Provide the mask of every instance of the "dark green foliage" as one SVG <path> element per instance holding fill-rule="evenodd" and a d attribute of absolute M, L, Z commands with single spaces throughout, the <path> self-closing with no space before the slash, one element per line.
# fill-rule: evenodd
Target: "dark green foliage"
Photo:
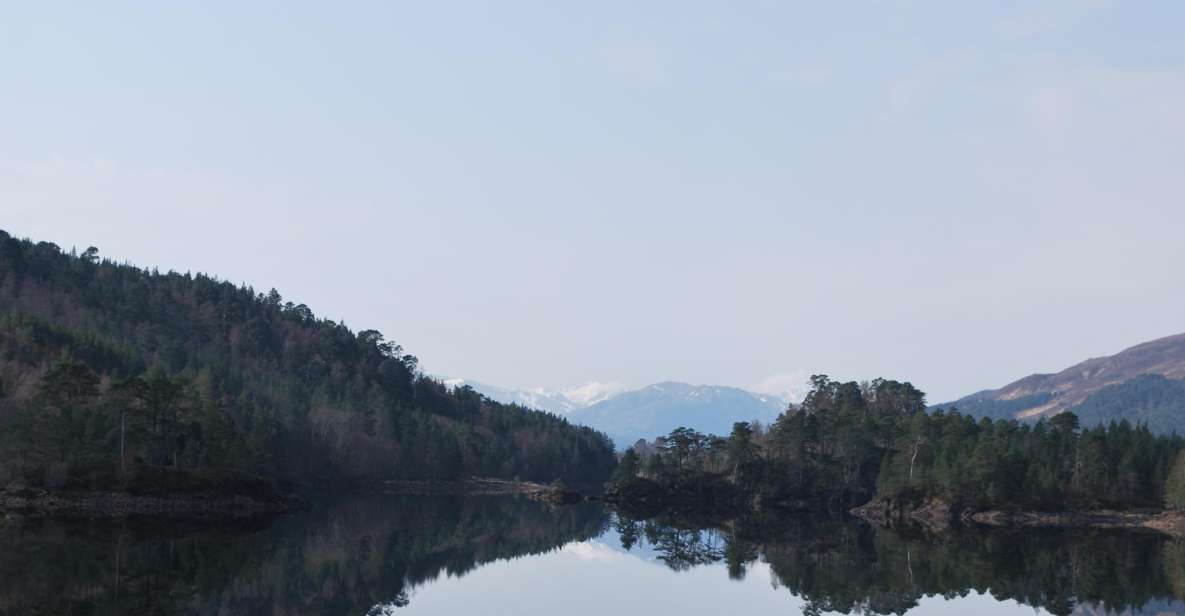
<path fill-rule="evenodd" d="M 1076 510 L 1106 508 L 1129 509 L 1160 508 L 1168 465 L 1183 444 L 1180 438 L 1155 435 L 1144 426 L 1132 426 L 1126 422 L 1079 430 L 1077 416 L 1067 412 L 1033 424 L 983 418 L 977 421 L 961 414 L 939 412 L 902 419 L 895 430 L 899 445 L 887 453 L 878 480 L 878 497 L 914 500 L 935 496 L 974 509 Z"/>
<path fill-rule="evenodd" d="M 679 489 L 705 492 L 688 486 L 709 485 L 724 478 L 737 488 L 732 501 L 758 497 L 764 505 L 814 509 L 847 509 L 880 497 L 914 505 L 928 499 L 941 499 L 966 509 L 1019 509 L 1053 511 L 1095 509 L 1154 509 L 1162 506 L 1170 464 L 1185 443 L 1181 438 L 1155 435 L 1145 426 L 1123 422 L 1081 429 L 1078 416 L 1068 412 L 1032 424 L 972 417 L 955 412 L 926 413 L 923 394 L 907 383 L 879 380 L 864 384 L 835 382 L 817 375 L 801 407 L 788 410 L 763 434 L 739 423 L 726 441 L 681 428 L 658 440 L 658 450 L 642 463 L 642 476 L 669 491 Z"/>
<path fill-rule="evenodd" d="M 681 493 L 696 493 L 701 500 L 727 498 L 731 508 L 742 508 L 755 496 L 764 503 L 795 508 L 851 508 L 874 497 L 879 466 L 893 439 L 891 433 L 896 417 L 924 414 L 924 395 L 910 384 L 878 379 L 866 384 L 833 382 L 824 375 L 812 378 L 812 389 L 800 407 L 783 414 L 767 432 L 758 426 L 738 421 L 727 439 L 701 434 L 683 427 L 658 440 L 658 449 L 643 465 L 643 477 L 660 485 L 676 499 L 687 499 Z M 725 503 L 711 502 L 713 508 L 720 509 Z"/>
<path fill-rule="evenodd" d="M 1152 432 L 1166 434 L 1174 432 L 1185 435 L 1185 380 L 1171 380 L 1159 375 L 1148 374 L 1136 377 L 1123 383 L 1102 388 L 1072 409 L 1082 420 L 1083 425 L 1090 426 L 1108 423 L 1117 417 L 1132 417 L 1131 421 L 1145 423 Z"/>
<path fill-rule="evenodd" d="M 726 444 L 726 455 L 732 467 L 730 480 L 743 489 L 749 488 L 755 481 L 759 472 L 758 457 L 758 448 L 753 439 L 753 428 L 748 422 L 736 422 Z"/>
<path fill-rule="evenodd" d="M 607 437 L 550 414 L 492 402 L 465 387 L 455 391 L 419 373 L 417 359 L 373 329 L 354 333 L 342 323 L 316 317 L 306 305 L 286 302 L 274 289 L 267 294 L 202 275 L 155 272 L 99 259 L 96 249 L 75 257 L 50 244 L 16 240 L 0 230 L 0 479 L 0 488 L 16 480 L 33 486 L 104 489 L 183 475 L 188 486 L 196 473 L 223 478 L 228 470 L 283 483 L 316 483 L 394 479 L 447 479 L 481 476 L 547 481 L 562 477 L 569 485 L 596 485 L 608 478 L 616 460 Z"/>
<path fill-rule="evenodd" d="M 617 484 L 623 484 L 637 477 L 640 470 L 640 458 L 634 449 L 630 448 L 625 451 L 620 458 L 611 479 L 612 483 Z"/>
<path fill-rule="evenodd" d="M 1181 450 L 1174 459 L 1169 469 L 1165 484 L 1164 503 L 1166 508 L 1176 510 L 1185 509 L 1185 450 Z"/>

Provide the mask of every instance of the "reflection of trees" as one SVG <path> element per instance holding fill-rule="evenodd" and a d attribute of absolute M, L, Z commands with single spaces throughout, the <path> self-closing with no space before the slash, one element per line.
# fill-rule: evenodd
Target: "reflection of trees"
<path fill-rule="evenodd" d="M 15 614 L 267 614 L 388 614 L 408 604 L 409 589 L 442 574 L 461 575 L 487 562 L 555 549 L 570 541 L 590 539 L 603 531 L 607 519 L 599 507 L 578 506 L 552 509 L 530 500 L 507 497 L 419 497 L 412 500 L 388 498 L 352 501 L 259 525 L 184 527 L 147 522 L 27 520 L 0 526 L 0 615 Z"/>
<path fill-rule="evenodd" d="M 622 533 L 622 529 L 641 529 L 643 537 L 667 565 L 676 570 L 723 560 L 730 578 L 743 578 L 749 565 L 759 559 L 769 564 L 775 582 L 806 601 L 806 613 L 904 614 L 926 596 L 952 597 L 985 592 L 1001 600 L 1010 599 L 1058 614 L 1068 614 L 1085 603 L 1118 611 L 1181 597 L 1185 584 L 1185 543 L 1168 541 L 1156 534 L 1120 531 L 1059 529 L 1045 530 L 999 530 L 963 529 L 937 535 L 885 530 L 840 519 L 748 519 L 708 522 L 665 518 L 640 521 L 620 516 L 616 523 L 626 549 L 641 540 L 636 532 Z"/>
<path fill-rule="evenodd" d="M 622 547 L 628 551 L 637 543 L 640 538 L 642 523 L 620 516 L 616 520 L 615 525 L 615 529 L 619 535 Z"/>
<path fill-rule="evenodd" d="M 735 539 L 726 542 L 724 557 L 730 579 L 741 580 L 746 576 L 749 563 L 756 561 L 759 555 L 758 546 L 752 543 Z"/>
<path fill-rule="evenodd" d="M 410 601 L 407 596 L 406 591 L 402 591 L 398 596 L 391 600 L 384 603 L 380 603 L 375 605 L 367 612 L 367 616 L 389 616 L 395 613 L 396 609 L 408 606 Z"/>
<path fill-rule="evenodd" d="M 1164 568 L 1165 574 L 1172 586 L 1174 594 L 1178 597 L 1185 597 L 1185 540 L 1175 540 L 1164 544 Z"/>
<path fill-rule="evenodd" d="M 655 548 L 659 559 L 675 570 L 685 570 L 695 566 L 717 562 L 724 557 L 723 542 L 716 531 L 693 529 L 681 529 L 659 526 L 648 522 L 645 531 L 646 538 Z"/>
<path fill-rule="evenodd" d="M 714 563 L 726 558 L 726 549 L 728 544 L 717 530 L 705 527 L 681 526 L 650 520 L 638 520 L 618 515 L 615 522 L 615 529 L 619 535 L 622 547 L 628 551 L 643 538 L 654 550 L 658 559 L 674 570 L 683 571 L 695 566 Z"/>

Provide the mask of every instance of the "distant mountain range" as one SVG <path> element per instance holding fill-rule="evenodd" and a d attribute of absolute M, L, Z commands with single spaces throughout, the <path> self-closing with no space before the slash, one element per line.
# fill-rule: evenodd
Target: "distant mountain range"
<path fill-rule="evenodd" d="M 956 407 L 963 413 L 991 418 L 1034 420 L 1072 409 L 1086 426 L 1126 419 L 1133 423 L 1145 423 L 1156 432 L 1185 434 L 1185 333 L 1137 345 L 1114 355 L 1089 359 L 1054 374 L 1032 374 L 999 389 L 980 391 L 951 402 L 934 405 L 931 409 Z M 493 400 L 552 412 L 609 434 L 620 450 L 642 438 L 650 440 L 683 425 L 706 433 L 727 434 L 735 421 L 771 421 L 788 406 L 791 396 L 767 395 L 732 387 L 665 382 L 631 390 L 617 384 L 594 382 L 578 387 L 558 390 L 505 388 L 463 379 L 445 379 L 446 385 L 457 386 L 468 385 Z"/>
<path fill-rule="evenodd" d="M 682 426 L 717 435 L 727 435 L 735 422 L 758 420 L 768 424 L 787 407 L 788 401 L 778 397 L 754 393 L 737 388 L 721 386 L 699 386 L 673 382 L 663 382 L 614 396 L 574 412 L 571 417 L 574 422 L 593 427 L 608 434 L 620 448 L 627 447 L 640 439 L 650 440 Z"/>
<path fill-rule="evenodd" d="M 589 426 L 608 434 L 619 448 L 625 448 L 640 439 L 650 440 L 681 426 L 692 428 L 703 432 L 724 435 L 730 432 L 734 422 L 756 420 L 769 423 L 788 406 L 788 397 L 761 394 L 733 387 L 697 385 L 674 382 L 663 382 L 632 390 L 610 383 L 591 383 L 580 387 L 561 390 L 504 388 L 464 379 L 450 378 L 444 382 L 454 387 L 467 385 L 489 398 L 504 403 L 514 403 L 563 415 L 576 423 Z"/>
<path fill-rule="evenodd" d="M 1054 374 L 1032 374 L 999 389 L 978 392 L 952 402 L 935 406 L 942 408 L 956 407 L 961 411 L 975 415 L 996 418 L 1036 419 L 1071 410 L 1079 415 L 1085 426 L 1122 419 L 1146 423 L 1155 431 L 1185 433 L 1185 333 L 1144 343 L 1107 357 L 1092 358 Z"/>

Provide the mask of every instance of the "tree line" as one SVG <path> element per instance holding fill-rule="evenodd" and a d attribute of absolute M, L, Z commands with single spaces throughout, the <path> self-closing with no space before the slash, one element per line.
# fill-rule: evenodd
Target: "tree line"
<path fill-rule="evenodd" d="M 417 359 L 373 329 L 354 332 L 343 323 L 318 317 L 305 305 L 287 301 L 274 289 L 265 294 L 206 275 L 148 270 L 100 258 L 97 249 L 69 253 L 50 243 L 17 239 L 0 230 L 0 487 L 14 483 L 49 488 L 180 490 L 239 485 L 258 490 L 260 477 L 273 484 L 319 484 L 390 479 L 453 479 L 476 476 L 543 481 L 562 479 L 570 485 L 600 484 L 616 465 L 611 441 L 604 435 L 545 412 L 492 402 L 466 387 L 454 389 L 420 373 Z"/>
<path fill-rule="evenodd" d="M 1164 506 L 1185 507 L 1185 442 L 1177 435 L 1155 435 L 1145 426 L 1121 421 L 1083 429 L 1074 413 L 1063 413 L 1031 423 L 967 416 L 954 409 L 927 412 L 924 394 L 909 383 L 880 379 L 865 383 L 838 382 L 821 375 L 812 377 L 810 391 L 801 405 L 792 406 L 769 426 L 740 421 L 725 438 L 681 427 L 651 443 L 640 442 L 624 453 L 611 483 L 628 501 L 684 497 L 693 502 L 713 500 L 760 502 L 798 508 L 848 509 L 879 498 L 912 505 L 938 498 L 960 509 L 1057 511 L 1097 509 L 1155 509 Z"/>

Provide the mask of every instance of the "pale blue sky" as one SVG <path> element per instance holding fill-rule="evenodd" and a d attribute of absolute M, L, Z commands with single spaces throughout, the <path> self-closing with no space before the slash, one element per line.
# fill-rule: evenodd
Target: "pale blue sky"
<path fill-rule="evenodd" d="M 1185 4 L 1173 2 L 818 3 L 675 2 L 83 3 L 0 2 L 0 228 L 142 264 L 210 272 L 280 292 L 357 328 L 376 327 L 418 355 L 429 371 L 510 386 L 560 386 L 601 379 L 639 385 L 666 379 L 753 387 L 777 374 L 908 378 L 938 401 L 1185 329 Z"/>

